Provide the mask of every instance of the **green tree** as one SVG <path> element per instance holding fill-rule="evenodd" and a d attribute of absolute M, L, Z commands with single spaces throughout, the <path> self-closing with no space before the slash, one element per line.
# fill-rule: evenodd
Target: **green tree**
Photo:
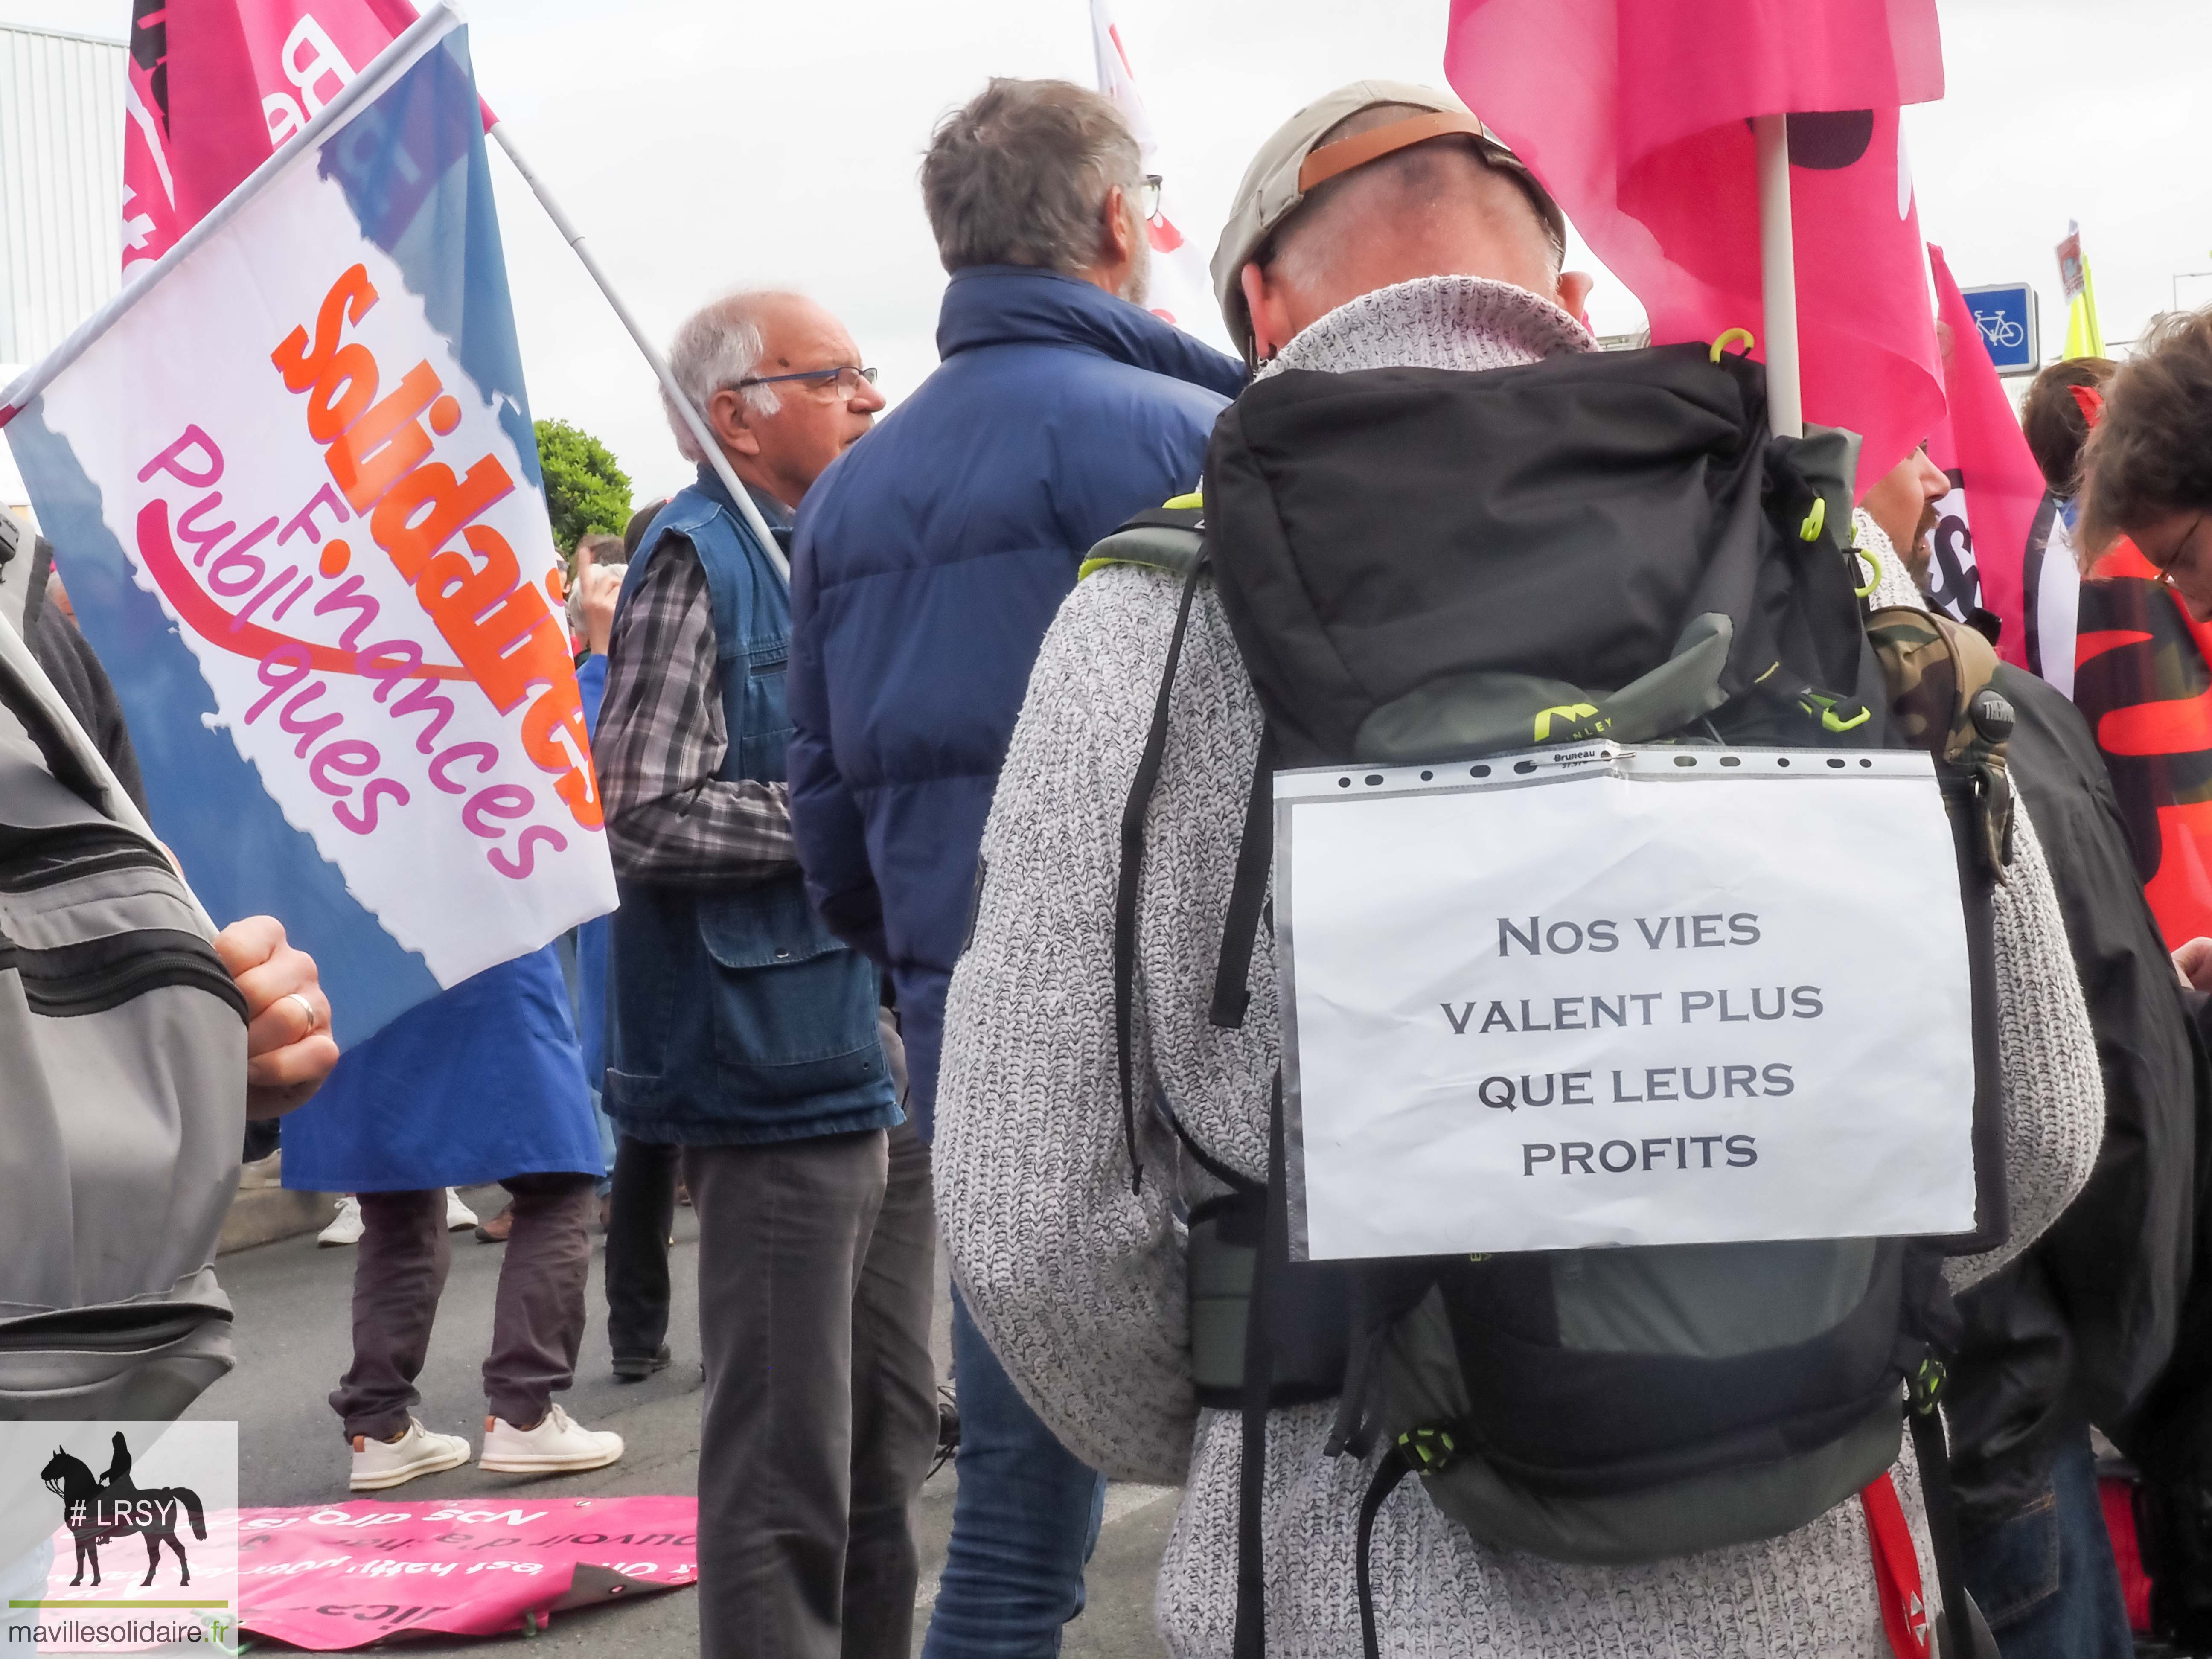
<path fill-rule="evenodd" d="M 571 423 L 557 419 L 538 419 L 534 425 L 551 525 L 563 559 L 570 559 L 581 536 L 592 532 L 622 533 L 631 514 L 631 482 L 610 452 L 598 439 Z"/>

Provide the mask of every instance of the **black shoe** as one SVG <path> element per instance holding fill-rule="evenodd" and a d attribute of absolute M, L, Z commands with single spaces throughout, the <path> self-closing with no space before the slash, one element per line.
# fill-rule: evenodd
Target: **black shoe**
<path fill-rule="evenodd" d="M 671 1349 L 664 1344 L 653 1354 L 616 1354 L 613 1359 L 613 1374 L 617 1382 L 636 1382 L 645 1380 L 655 1372 L 667 1368 L 672 1361 Z"/>

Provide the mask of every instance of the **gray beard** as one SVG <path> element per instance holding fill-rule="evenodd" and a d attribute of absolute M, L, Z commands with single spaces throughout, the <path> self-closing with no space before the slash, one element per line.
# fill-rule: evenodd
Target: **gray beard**
<path fill-rule="evenodd" d="M 1149 226 L 1140 219 L 1136 224 L 1137 257 L 1129 274 L 1119 289 L 1119 296 L 1141 307 L 1149 297 L 1152 252 L 1149 234 Z"/>

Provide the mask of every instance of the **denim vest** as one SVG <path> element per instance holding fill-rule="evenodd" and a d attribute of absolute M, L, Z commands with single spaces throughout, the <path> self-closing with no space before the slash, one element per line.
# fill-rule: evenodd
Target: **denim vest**
<path fill-rule="evenodd" d="M 764 884 L 714 890 L 621 880 L 613 918 L 605 1109 L 631 1138 L 665 1144 L 720 1145 L 769 1142 L 888 1127 L 902 1121 L 878 1036 L 878 981 L 873 964 L 832 936 L 814 911 L 797 870 Z M 719 778 L 783 781 L 791 725 L 784 708 L 789 617 L 787 586 L 733 512 L 720 482 L 702 467 L 700 483 L 676 495 L 650 526 L 627 571 L 617 606 L 627 605 L 656 554 L 679 535 L 696 549 L 708 578 L 717 649 L 718 688 L 729 741 Z"/>

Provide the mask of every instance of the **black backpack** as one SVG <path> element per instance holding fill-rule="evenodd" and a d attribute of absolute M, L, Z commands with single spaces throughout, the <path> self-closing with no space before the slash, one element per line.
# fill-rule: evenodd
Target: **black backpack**
<path fill-rule="evenodd" d="M 1170 690 L 1195 588 L 1212 579 L 1266 718 L 1209 1018 L 1237 1026 L 1271 866 L 1274 769 L 1425 763 L 1589 741 L 1932 750 L 1952 822 L 1972 978 L 1977 1224 L 1972 1237 L 1639 1248 L 1354 1263 L 1290 1261 L 1283 1094 L 1278 1074 L 1264 1188 L 1182 1141 L 1229 1190 L 1189 1216 L 1192 1352 L 1201 1403 L 1243 1413 L 1238 1656 L 1263 1650 L 1259 1514 L 1269 1407 L 1338 1398 L 1332 1454 L 1389 1447 L 1363 1508 L 1357 1560 L 1367 1651 L 1376 1650 L 1366 1565 L 1375 1513 L 1405 1474 L 1420 1474 L 1436 1505 L 1490 1544 L 1584 1563 L 1651 1560 L 1778 1534 L 1806 1523 L 1884 1474 L 1911 1417 L 1947 1607 L 1963 1610 L 1936 1401 L 1957 1318 L 1940 1271 L 1943 1256 L 1990 1249 L 2005 1237 L 1989 893 L 2009 855 L 2008 707 L 1989 686 L 1995 659 L 1978 634 L 1917 610 L 1868 613 L 1848 540 L 1855 441 L 1842 433 L 1770 438 L 1759 367 L 1694 346 L 1565 357 L 1479 374 L 1419 368 L 1278 374 L 1255 383 L 1222 416 L 1210 445 L 1204 499 L 1143 514 L 1094 551 L 1091 563 L 1151 563 L 1187 578 L 1153 721 L 1124 813 L 1115 961 L 1124 1111 L 1133 1170 L 1137 1080 L 1130 1075 L 1135 925 L 1146 815 L 1164 748 Z M 1686 1313 L 1687 1337 L 1655 1342 L 1618 1310 L 1658 1304 Z M 1745 1298 L 1766 1310 L 1771 1340 L 1742 1350 Z M 1596 1322 L 1614 1333 L 1601 1347 L 1561 1335 Z"/>

